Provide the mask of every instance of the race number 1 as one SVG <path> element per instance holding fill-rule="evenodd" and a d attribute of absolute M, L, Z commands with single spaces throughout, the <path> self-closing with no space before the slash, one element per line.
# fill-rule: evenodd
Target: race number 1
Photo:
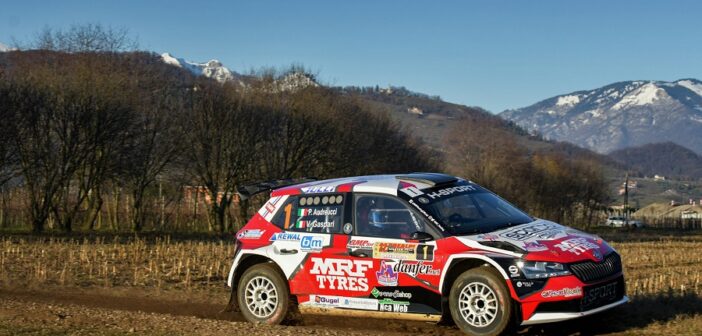
<path fill-rule="evenodd" d="M 433 256 L 434 246 L 430 245 L 419 245 L 417 249 L 416 250 L 416 260 L 426 261 L 430 261 L 433 260 Z"/>

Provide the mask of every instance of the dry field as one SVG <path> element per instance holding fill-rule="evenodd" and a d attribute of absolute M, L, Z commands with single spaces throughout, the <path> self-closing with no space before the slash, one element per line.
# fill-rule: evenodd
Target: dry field
<path fill-rule="evenodd" d="M 120 334 L 132 331 L 151 334 L 191 334 L 195 333 L 234 334 L 249 333 L 255 328 L 257 334 L 349 335 L 354 334 L 408 334 L 461 335 L 456 329 L 421 322 L 377 320 L 373 321 L 306 316 L 303 326 L 278 327 L 254 327 L 241 321 L 239 316 L 221 311 L 226 303 L 228 292 L 224 284 L 234 249 L 230 240 L 212 239 L 207 240 L 133 237 L 63 238 L 20 236 L 0 237 L 0 334 Z M 533 335 L 590 334 L 638 335 L 643 334 L 702 334 L 702 236 L 686 235 L 659 237 L 637 233 L 612 236 L 614 247 L 623 255 L 628 292 L 633 302 L 610 313 L 581 320 L 529 328 L 520 332 Z"/>

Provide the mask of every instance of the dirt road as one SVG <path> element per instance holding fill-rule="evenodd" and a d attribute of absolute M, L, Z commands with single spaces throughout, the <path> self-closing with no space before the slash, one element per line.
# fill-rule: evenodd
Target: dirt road
<path fill-rule="evenodd" d="M 158 335 L 280 335 L 463 335 L 458 329 L 427 322 L 305 315 L 301 326 L 258 326 L 245 322 L 239 314 L 222 312 L 225 301 L 207 302 L 201 296 L 170 292 L 117 291 L 113 290 L 43 290 L 5 289 L 0 291 L 0 335 L 32 334 L 43 335 L 64 334 L 87 335 L 117 335 L 130 333 Z M 646 333 L 646 330 L 636 329 L 623 330 L 618 316 L 603 316 L 521 330 L 519 335 L 555 335 L 636 334 Z"/>

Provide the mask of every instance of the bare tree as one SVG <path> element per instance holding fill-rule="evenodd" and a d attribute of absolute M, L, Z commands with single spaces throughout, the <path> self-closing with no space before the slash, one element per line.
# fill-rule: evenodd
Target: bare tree
<path fill-rule="evenodd" d="M 181 101 L 173 96 L 167 94 L 159 99 L 154 97 L 158 102 L 138 112 L 130 132 L 128 152 L 125 162 L 128 166 L 124 171 L 124 177 L 132 197 L 132 230 L 141 231 L 145 221 L 144 204 L 146 200 L 146 192 L 179 154 L 181 146 L 175 126 L 176 117 L 173 112 L 182 112 Z"/>
<path fill-rule="evenodd" d="M 72 52 L 116 52 L 133 51 L 138 48 L 138 41 L 130 36 L 128 29 L 124 28 L 115 28 L 94 23 L 86 23 L 88 24 L 73 25 L 69 28 L 64 30 L 56 30 L 46 26 L 36 37 L 34 43 L 30 44 L 31 48 L 57 51 Z"/>
<path fill-rule="evenodd" d="M 264 150 L 260 141 L 268 130 L 260 124 L 263 111 L 258 111 L 248 104 L 244 104 L 240 98 L 218 86 L 207 84 L 194 87 L 191 92 L 192 96 L 191 108 L 187 109 L 180 128 L 185 146 L 183 155 L 193 180 L 206 188 L 210 197 L 210 214 L 219 231 L 224 232 L 227 228 L 225 221 L 227 210 L 233 201 L 236 185 L 249 179 L 259 154 Z"/>
<path fill-rule="evenodd" d="M 0 124 L 0 188 L 17 174 L 17 158 L 16 153 L 12 148 L 12 142 L 16 128 L 13 107 L 6 104 L 11 100 L 12 88 L 4 82 L 0 82 L 0 120 L 3 120 Z"/>

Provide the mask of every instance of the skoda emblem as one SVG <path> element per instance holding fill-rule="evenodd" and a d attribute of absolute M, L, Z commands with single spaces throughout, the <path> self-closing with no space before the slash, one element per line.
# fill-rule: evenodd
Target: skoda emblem
<path fill-rule="evenodd" d="M 601 261 L 602 257 L 601 253 L 597 250 L 593 250 L 592 255 L 595 259 L 599 261 L 600 259 Z"/>

